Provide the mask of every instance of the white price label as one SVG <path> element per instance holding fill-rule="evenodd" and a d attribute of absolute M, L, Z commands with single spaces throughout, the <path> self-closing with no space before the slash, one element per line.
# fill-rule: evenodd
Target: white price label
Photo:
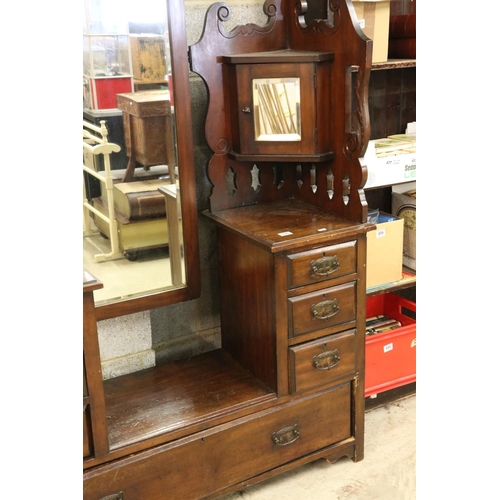
<path fill-rule="evenodd" d="M 386 353 L 392 350 L 393 350 L 393 343 L 392 343 L 385 345 L 383 348 L 384 353 Z"/>
<path fill-rule="evenodd" d="M 386 233 L 386 230 L 382 228 L 383 229 L 377 229 L 376 232 L 376 238 L 378 238 L 385 237 Z"/>

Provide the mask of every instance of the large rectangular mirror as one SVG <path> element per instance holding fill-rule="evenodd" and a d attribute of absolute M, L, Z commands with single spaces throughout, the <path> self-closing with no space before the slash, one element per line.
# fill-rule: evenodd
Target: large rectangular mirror
<path fill-rule="evenodd" d="M 84 268 L 104 284 L 95 294 L 98 320 L 124 315 L 198 297 L 200 293 L 199 259 L 190 94 L 183 0 L 132 0 L 126 3 L 115 0 L 83 0 L 83 226 L 83 244 Z"/>

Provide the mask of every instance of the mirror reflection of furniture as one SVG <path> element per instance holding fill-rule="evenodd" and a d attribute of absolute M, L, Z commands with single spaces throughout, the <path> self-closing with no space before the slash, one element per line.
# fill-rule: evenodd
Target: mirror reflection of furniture
<path fill-rule="evenodd" d="M 181 285 L 183 282 L 182 249 L 183 248 L 180 231 L 180 203 L 178 192 L 178 188 L 176 184 L 160 186 L 158 190 L 164 195 L 165 199 L 166 212 L 168 224 L 170 243 L 170 261 L 172 281 L 173 285 Z"/>
<path fill-rule="evenodd" d="M 124 94 L 117 94 L 117 107 L 122 111 L 125 141 L 129 162 L 122 182 L 129 182 L 133 180 L 136 163 L 141 164 L 146 171 L 152 166 L 164 164 L 168 165 L 170 181 L 175 183 L 175 164 L 171 109 L 170 102 L 170 94 L 168 90 L 152 91 L 142 91 Z"/>
<path fill-rule="evenodd" d="M 131 223 L 128 216 L 121 219 L 117 212 L 118 231 L 122 246 L 119 251 L 125 258 L 96 263 L 93 255 L 112 253 L 109 226 L 97 219 L 93 221 L 97 235 L 84 238 L 84 264 L 105 286 L 95 292 L 96 316 L 98 320 L 120 316 L 198 297 L 200 293 L 199 254 L 189 80 L 185 26 L 182 13 L 178 13 L 181 0 L 158 0 L 148 3 L 149 8 L 155 8 L 155 13 L 146 21 L 146 6 L 137 1 L 124 4 L 111 0 L 85 0 L 84 47 L 84 74 L 107 83 L 106 89 L 99 88 L 100 101 L 92 101 L 92 81 L 85 88 L 84 113 L 97 127 L 102 119 L 111 118 L 112 141 L 122 149 L 110 157 L 115 199 L 135 199 L 126 211 L 140 210 L 144 216 L 154 205 L 164 213 Z M 190 247 L 173 250 L 168 231 L 165 196 L 157 188 L 177 182 L 177 214 L 176 223 L 179 227 L 179 244 Z M 92 204 L 106 203 L 107 189 L 95 182 L 86 188 Z M 128 79 L 133 79 L 133 87 L 123 91 L 112 84 L 123 80 L 120 67 L 126 69 Z M 117 101 L 117 94 L 125 94 L 130 104 L 127 112 Z M 157 117 L 146 111 L 149 104 L 162 108 Z M 91 60 L 99 62 L 104 72 L 97 74 Z M 170 104 L 175 94 L 177 114 L 173 114 Z M 170 254 L 177 255 L 175 265 L 169 262 Z M 125 170 L 121 156 L 128 157 Z M 102 159 L 98 159 L 100 170 L 104 170 Z M 172 265 L 175 269 L 175 284 L 172 279 Z M 140 74 L 141 63 L 144 71 Z"/>
<path fill-rule="evenodd" d="M 141 177 L 133 178 L 131 182 L 125 182 L 113 176 L 110 166 L 112 154 L 118 151 L 119 146 L 108 142 L 105 121 L 102 121 L 100 129 L 84 121 L 84 170 L 87 175 L 87 190 L 91 192 L 90 179 L 99 180 L 100 195 L 87 195 L 84 201 L 84 237 L 93 238 L 93 243 L 97 246 L 100 239 L 107 238 L 111 244 L 111 252 L 104 255 L 94 255 L 94 261 L 100 263 L 125 257 L 131 261 L 136 261 L 138 251 L 166 247 L 169 243 L 169 231 L 163 198 L 157 189 L 168 182 L 176 182 L 174 172 L 174 181 L 170 180 L 168 166 L 158 166 L 141 173 Z M 104 157 L 104 171 L 99 171 L 97 167 L 100 156 Z M 90 217 L 97 230 L 92 230 Z M 94 268 L 98 273 L 102 266 L 95 266 Z M 96 145 L 88 144 L 88 140 L 98 144 Z"/>

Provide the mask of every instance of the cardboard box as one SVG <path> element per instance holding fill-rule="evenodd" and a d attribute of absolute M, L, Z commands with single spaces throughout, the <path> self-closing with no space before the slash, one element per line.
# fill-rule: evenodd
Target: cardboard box
<path fill-rule="evenodd" d="M 389 30 L 390 12 L 390 0 L 373 0 L 369 1 L 361 0 L 352 0 L 353 5 L 360 25 L 365 35 L 373 41 L 372 63 L 382 62 L 386 62 L 388 58 Z"/>
<path fill-rule="evenodd" d="M 404 219 L 403 255 L 403 263 L 412 269 L 416 270 L 416 190 L 405 193 L 392 192 L 392 214 Z"/>
<path fill-rule="evenodd" d="M 363 158 L 360 158 L 361 163 L 366 166 L 368 171 L 368 176 L 367 181 L 364 187 L 366 189 L 416 181 L 417 167 L 417 155 L 416 151 L 402 150 L 389 153 L 385 156 L 376 157 L 374 141 L 369 141 L 367 149 Z"/>
<path fill-rule="evenodd" d="M 388 214 L 381 212 L 379 216 L 379 221 L 388 218 L 392 220 L 385 222 L 380 222 L 376 225 L 376 229 L 367 233 L 367 268 L 366 270 L 367 288 L 371 288 L 389 283 L 402 280 L 404 219 Z"/>
<path fill-rule="evenodd" d="M 130 37 L 130 44 L 132 63 L 132 71 L 135 80 L 139 80 L 145 83 L 148 81 L 166 81 L 167 70 L 166 66 L 165 37 L 158 35 L 143 34 L 139 35 L 132 34 Z"/>

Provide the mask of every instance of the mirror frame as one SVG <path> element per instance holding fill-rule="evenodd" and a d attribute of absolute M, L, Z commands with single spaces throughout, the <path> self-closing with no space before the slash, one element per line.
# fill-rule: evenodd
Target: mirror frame
<path fill-rule="evenodd" d="M 95 311 L 97 321 L 103 320 L 143 311 L 197 298 L 201 295 L 201 287 L 196 192 L 190 88 L 189 81 L 188 52 L 185 21 L 184 0 L 165 0 L 167 4 L 167 19 L 170 41 L 172 80 L 174 84 L 175 122 L 179 172 L 179 181 L 181 201 L 182 224 L 186 278 L 186 285 L 157 292 L 148 293 L 126 300 L 108 304 L 96 305 Z"/>

